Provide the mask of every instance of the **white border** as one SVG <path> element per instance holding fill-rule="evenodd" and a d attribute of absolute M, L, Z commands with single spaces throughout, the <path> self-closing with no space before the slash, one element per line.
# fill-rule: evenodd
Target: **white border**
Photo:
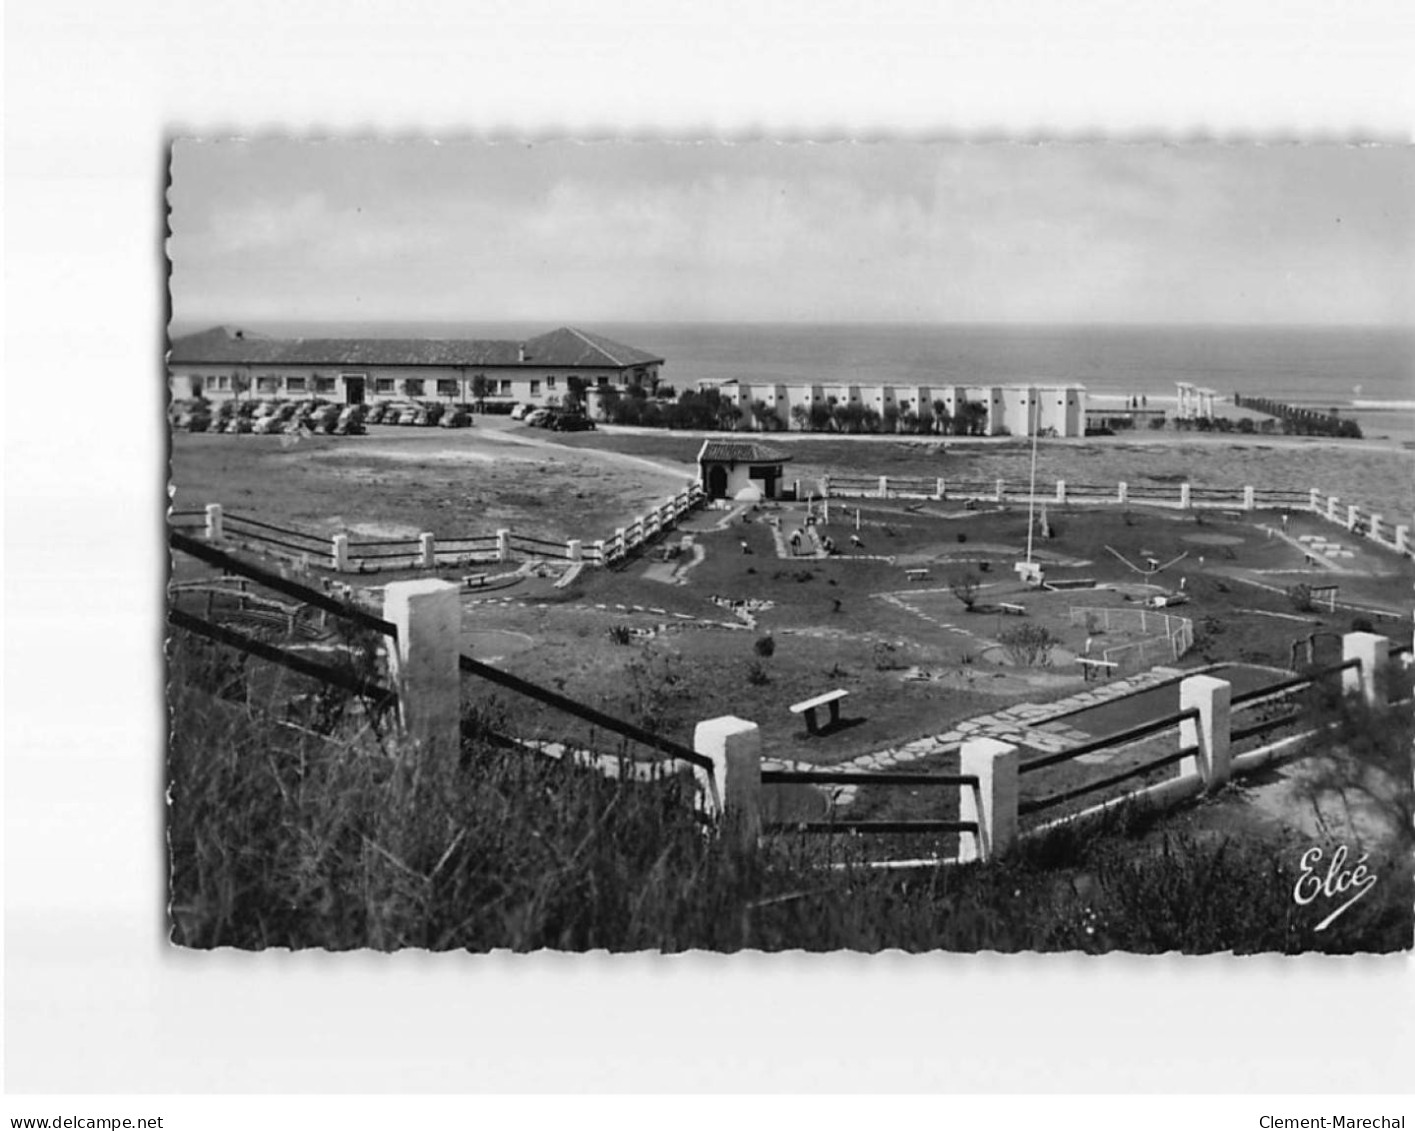
<path fill-rule="evenodd" d="M 915 2 L 642 0 L 608 7 L 569 3 L 190 3 L 11 0 L 6 12 L 6 438 L 5 946 L 7 1088 L 17 1092 L 542 1091 L 1385 1091 L 1407 1087 L 1415 1052 L 1410 961 L 834 956 L 727 957 L 194 955 L 167 951 L 161 941 L 161 690 L 158 684 L 160 374 L 158 347 L 164 327 L 161 188 L 170 133 L 560 136 L 1009 136 L 1410 138 L 1415 116 L 1415 56 L 1407 3 L 1012 4 Z"/>

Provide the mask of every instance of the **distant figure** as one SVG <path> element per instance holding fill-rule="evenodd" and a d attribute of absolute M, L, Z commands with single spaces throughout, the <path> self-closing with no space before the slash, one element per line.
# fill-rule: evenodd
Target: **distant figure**
<path fill-rule="evenodd" d="M 799 529 L 792 532 L 790 539 L 791 546 L 793 555 L 799 553 L 800 546 L 802 538 L 802 534 Z"/>
<path fill-rule="evenodd" d="M 1084 655 L 1088 656 L 1092 653 L 1093 638 L 1089 636 L 1086 639 L 1084 647 Z"/>
<path fill-rule="evenodd" d="M 1180 591 L 1183 592 L 1186 590 L 1187 584 L 1187 577 L 1181 577 L 1179 587 Z"/>
<path fill-rule="evenodd" d="M 837 598 L 838 599 L 833 599 L 833 613 L 839 613 L 842 609 L 842 600 Z"/>
<path fill-rule="evenodd" d="M 864 544 L 858 535 L 852 533 L 850 536 L 850 540 L 853 546 L 857 549 L 863 549 Z"/>
<path fill-rule="evenodd" d="M 743 554 L 751 554 L 752 552 L 751 548 L 745 540 L 740 542 L 741 549 Z"/>
<path fill-rule="evenodd" d="M 1288 528 L 1289 518 L 1289 514 L 1285 511 L 1281 517 L 1282 524 L 1284 532 L 1286 532 Z"/>
<path fill-rule="evenodd" d="M 822 541 L 822 549 L 829 555 L 835 552 L 834 540 L 827 536 Z"/>

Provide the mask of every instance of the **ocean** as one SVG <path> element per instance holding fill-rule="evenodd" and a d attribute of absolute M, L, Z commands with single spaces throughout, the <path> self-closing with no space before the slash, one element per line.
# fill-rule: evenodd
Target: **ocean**
<path fill-rule="evenodd" d="M 1173 398 L 1178 381 L 1214 388 L 1223 398 L 1238 394 L 1268 397 L 1293 404 L 1355 412 L 1360 420 L 1386 418 L 1401 432 L 1415 428 L 1415 328 L 1164 326 L 1055 326 L 916 324 L 596 323 L 581 323 L 580 327 L 664 356 L 663 379 L 681 390 L 704 380 L 742 379 L 767 383 L 956 384 L 1077 383 L 1093 394 Z M 543 323 L 413 322 L 341 323 L 250 323 L 248 329 L 280 336 L 461 337 L 529 337 L 563 324 L 552 320 Z"/>

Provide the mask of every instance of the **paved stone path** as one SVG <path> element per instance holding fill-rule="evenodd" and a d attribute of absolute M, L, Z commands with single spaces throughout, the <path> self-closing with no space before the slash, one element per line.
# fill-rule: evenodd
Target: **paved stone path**
<path fill-rule="evenodd" d="M 1093 736 L 1069 725 L 1061 716 L 1172 680 L 1178 674 L 1175 669 L 1160 667 L 1046 704 L 1025 703 L 958 723 L 950 730 L 882 751 L 870 753 L 832 767 L 843 771 L 880 772 L 898 768 L 925 757 L 954 750 L 966 739 L 990 737 L 1041 753 L 1059 752 L 1091 740 Z M 764 760 L 764 769 L 814 770 L 816 764 L 794 760 Z M 833 805 L 851 804 L 859 787 L 848 785 L 831 787 Z M 1115 753 L 1102 751 L 1076 759 L 1084 763 L 1103 763 L 1111 759 Z"/>

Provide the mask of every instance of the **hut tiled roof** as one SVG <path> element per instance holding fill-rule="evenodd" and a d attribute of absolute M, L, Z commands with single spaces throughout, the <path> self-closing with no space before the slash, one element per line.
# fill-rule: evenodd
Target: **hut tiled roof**
<path fill-rule="evenodd" d="M 520 342 L 515 340 L 359 338 L 278 339 L 222 326 L 172 340 L 169 361 L 176 364 L 307 365 L 355 366 L 423 366 L 514 367 L 522 364 L 543 368 L 626 368 L 664 361 L 648 352 L 579 330 L 564 328 Z"/>
<path fill-rule="evenodd" d="M 784 452 L 755 442 L 706 440 L 698 456 L 698 462 L 767 463 L 779 463 L 789 461 L 792 457 Z"/>

